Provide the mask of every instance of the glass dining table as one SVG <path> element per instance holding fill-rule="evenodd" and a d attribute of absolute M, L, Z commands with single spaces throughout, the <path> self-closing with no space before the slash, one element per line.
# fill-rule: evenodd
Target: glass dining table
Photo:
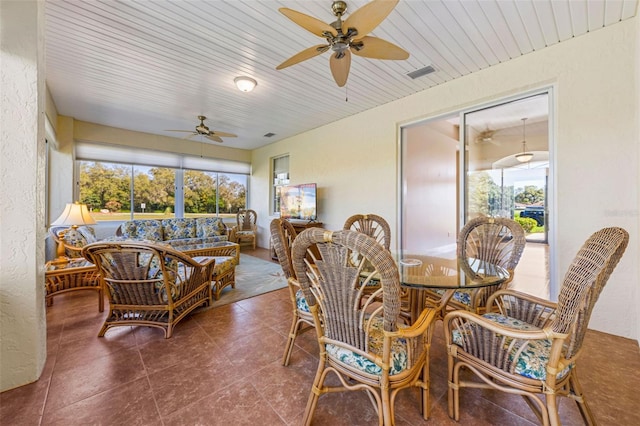
<path fill-rule="evenodd" d="M 424 308 L 431 307 L 439 310 L 439 318 L 443 317 L 447 305 L 457 290 L 481 288 L 500 285 L 510 278 L 510 274 L 508 270 L 494 264 L 474 258 L 463 259 L 416 255 L 403 255 L 398 261 L 402 287 L 408 291 L 409 308 L 412 321 L 418 317 Z"/>

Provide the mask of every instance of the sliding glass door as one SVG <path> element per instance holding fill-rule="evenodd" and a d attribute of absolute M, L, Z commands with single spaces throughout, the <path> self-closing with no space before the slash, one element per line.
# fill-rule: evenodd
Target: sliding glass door
<path fill-rule="evenodd" d="M 469 219 L 479 216 L 504 217 L 514 219 L 522 225 L 527 235 L 528 246 L 518 268 L 518 277 L 523 290 L 544 297 L 554 297 L 556 289 L 550 289 L 549 280 L 552 235 L 549 231 L 553 222 L 551 149 L 550 90 L 544 90 L 484 106 L 410 124 L 402 127 L 400 163 L 400 242 L 403 253 L 455 256 L 457 232 Z"/>

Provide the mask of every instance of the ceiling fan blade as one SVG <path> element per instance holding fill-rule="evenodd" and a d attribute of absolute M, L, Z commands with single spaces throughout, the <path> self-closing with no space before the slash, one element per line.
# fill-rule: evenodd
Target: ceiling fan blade
<path fill-rule="evenodd" d="M 193 130 L 176 130 L 170 129 L 166 129 L 162 131 L 175 132 L 184 132 L 193 133 Z"/>
<path fill-rule="evenodd" d="M 219 137 L 215 135 L 206 135 L 205 137 L 216 142 L 223 143 L 223 140 Z"/>
<path fill-rule="evenodd" d="M 279 8 L 279 11 L 295 23 L 314 34 L 321 37 L 324 37 L 323 32 L 328 32 L 334 35 L 337 35 L 337 31 L 328 24 L 318 19 L 294 10 L 287 8 Z"/>
<path fill-rule="evenodd" d="M 182 138 L 185 139 L 191 139 L 193 137 L 198 135 L 198 133 L 192 132 L 191 134 L 184 137 Z"/>
<path fill-rule="evenodd" d="M 217 131 L 213 131 L 209 134 L 212 135 L 220 137 L 237 137 L 237 135 L 236 134 L 221 132 Z"/>
<path fill-rule="evenodd" d="M 359 48 L 352 45 L 351 49 L 353 54 L 363 57 L 376 59 L 399 60 L 403 60 L 409 58 L 409 53 L 394 44 L 382 39 L 376 37 L 366 36 L 355 41 L 362 42 L 362 47 Z"/>
<path fill-rule="evenodd" d="M 355 28 L 358 32 L 357 38 L 365 36 L 381 23 L 395 7 L 399 0 L 374 0 L 358 9 L 349 15 L 347 19 L 343 23 L 342 27 L 345 31 L 351 28 Z"/>
<path fill-rule="evenodd" d="M 330 46 L 328 45 L 317 45 L 306 49 L 296 54 L 282 63 L 276 67 L 276 70 L 280 70 L 287 67 L 298 63 L 316 56 L 328 50 Z"/>
<path fill-rule="evenodd" d="M 330 61 L 330 66 L 331 72 L 335 81 L 339 87 L 343 87 L 346 83 L 349 73 L 351 61 L 351 54 L 348 49 L 344 51 L 344 57 L 337 59 L 338 54 L 337 52 L 331 56 Z"/>

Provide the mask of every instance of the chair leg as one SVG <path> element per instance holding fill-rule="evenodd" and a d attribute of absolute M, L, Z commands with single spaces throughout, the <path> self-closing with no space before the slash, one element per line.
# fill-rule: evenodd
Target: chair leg
<path fill-rule="evenodd" d="M 300 325 L 299 318 L 296 310 L 294 310 L 293 318 L 292 323 L 285 348 L 282 363 L 283 366 L 288 366 L 290 358 L 298 332 Z"/>
<path fill-rule="evenodd" d="M 429 360 L 427 355 L 427 359 L 423 368 L 422 373 L 422 384 L 420 388 L 423 419 L 427 421 L 430 416 L 430 383 Z"/>
<path fill-rule="evenodd" d="M 456 364 L 455 361 L 451 355 L 449 355 L 448 360 L 448 409 L 449 417 L 455 419 L 453 420 L 459 421 L 459 368 Z"/>
<path fill-rule="evenodd" d="M 553 393 L 545 394 L 546 402 L 546 408 L 547 412 L 546 415 L 548 416 L 550 424 L 553 426 L 557 426 L 561 425 L 558 409 L 557 400 L 557 394 Z M 546 424 L 546 420 L 544 423 Z"/>
<path fill-rule="evenodd" d="M 569 380 L 569 389 L 570 391 L 569 396 L 576 401 L 577 405 L 586 425 L 595 425 L 596 423 L 594 416 L 586 401 L 580 384 L 577 375 L 576 369 L 575 365 L 573 371 L 570 372 L 571 376 Z"/>
<path fill-rule="evenodd" d="M 324 376 L 324 372 L 326 352 L 323 350 L 320 356 L 318 367 L 314 380 L 311 391 L 304 414 L 303 423 L 305 426 L 309 426 L 311 422 L 321 391 L 320 391 L 323 385 L 325 374 Z"/>
<path fill-rule="evenodd" d="M 393 413 L 393 408 L 391 405 L 390 397 L 389 393 L 389 389 L 383 389 L 381 392 L 382 412 L 379 421 L 381 425 L 383 424 L 386 426 L 391 426 L 395 424 Z"/>

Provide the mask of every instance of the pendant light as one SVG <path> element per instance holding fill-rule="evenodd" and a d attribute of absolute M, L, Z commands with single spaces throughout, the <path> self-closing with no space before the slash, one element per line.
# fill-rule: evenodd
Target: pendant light
<path fill-rule="evenodd" d="M 522 153 L 515 155 L 516 160 L 522 163 L 526 163 L 532 160 L 532 159 L 534 155 L 532 152 L 527 152 L 526 147 L 526 135 L 525 130 L 526 122 L 527 118 L 522 118 L 523 126 L 523 137 L 522 144 L 523 148 Z"/>

